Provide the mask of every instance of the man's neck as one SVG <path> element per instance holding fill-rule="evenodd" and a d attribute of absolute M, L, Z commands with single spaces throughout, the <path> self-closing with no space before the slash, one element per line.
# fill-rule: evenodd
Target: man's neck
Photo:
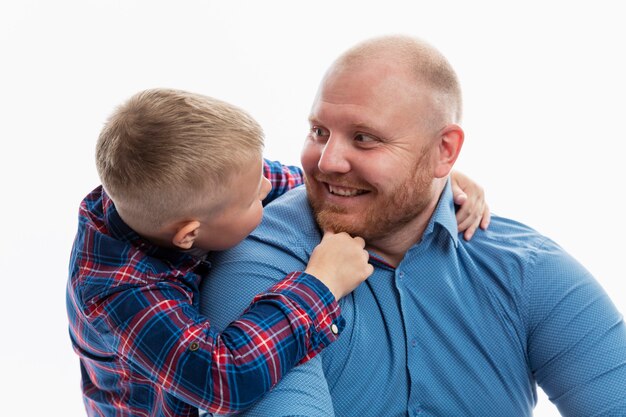
<path fill-rule="evenodd" d="M 392 266 L 397 267 L 404 257 L 406 253 L 412 246 L 421 241 L 423 235 L 438 204 L 441 193 L 444 189 L 440 189 L 436 196 L 424 210 L 412 221 L 408 223 L 398 230 L 380 238 L 366 242 L 366 249 L 376 254 Z"/>

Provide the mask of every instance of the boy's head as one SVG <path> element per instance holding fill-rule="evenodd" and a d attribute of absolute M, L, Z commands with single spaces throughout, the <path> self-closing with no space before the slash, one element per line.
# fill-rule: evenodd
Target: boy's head
<path fill-rule="evenodd" d="M 104 188 L 113 201 L 123 220 L 141 235 L 161 245 L 188 249 L 193 246 L 205 250 L 217 250 L 232 246 L 248 234 L 260 221 L 262 210 L 259 199 L 263 199 L 271 187 L 262 176 L 262 165 L 263 132 L 258 123 L 243 110 L 214 98 L 177 90 L 165 89 L 154 89 L 139 92 L 117 108 L 105 125 L 97 142 L 96 155 L 97 169 Z"/>

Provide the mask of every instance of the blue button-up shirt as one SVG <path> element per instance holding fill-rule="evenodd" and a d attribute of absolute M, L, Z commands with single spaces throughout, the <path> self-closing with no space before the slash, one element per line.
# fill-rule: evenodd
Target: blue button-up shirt
<path fill-rule="evenodd" d="M 626 324 L 605 292 L 586 270 L 555 243 L 525 225 L 493 215 L 488 231 L 478 231 L 470 242 L 459 238 L 451 191 L 448 184 L 420 242 L 411 248 L 396 269 L 373 256 L 374 274 L 340 303 L 347 324 L 342 336 L 319 357 L 295 369 L 246 415 L 255 416 L 303 415 L 310 416 L 474 416 L 487 417 L 530 416 L 536 401 L 536 385 L 540 385 L 564 416 L 626 416 Z M 238 315 L 254 294 L 278 281 L 287 271 L 303 268 L 320 237 L 302 186 L 286 194 L 266 209 L 265 220 L 253 235 L 236 248 L 215 258 L 211 277 L 203 284 L 201 310 L 220 328 Z"/>

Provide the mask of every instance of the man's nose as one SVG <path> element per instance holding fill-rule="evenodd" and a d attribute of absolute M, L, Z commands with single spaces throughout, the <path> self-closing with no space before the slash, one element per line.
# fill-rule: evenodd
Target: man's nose
<path fill-rule="evenodd" d="M 349 158 L 350 149 L 348 144 L 341 140 L 341 138 L 332 137 L 326 142 L 318 163 L 318 167 L 321 172 L 328 173 L 345 173 L 349 172 L 351 168 Z"/>

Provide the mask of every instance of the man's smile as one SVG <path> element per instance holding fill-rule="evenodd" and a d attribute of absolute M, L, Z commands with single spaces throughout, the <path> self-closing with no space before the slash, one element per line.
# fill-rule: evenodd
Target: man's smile
<path fill-rule="evenodd" d="M 361 189 L 342 186 L 334 185 L 327 183 L 323 183 L 326 185 L 329 192 L 331 194 L 344 197 L 353 197 L 367 193 L 369 191 Z"/>

